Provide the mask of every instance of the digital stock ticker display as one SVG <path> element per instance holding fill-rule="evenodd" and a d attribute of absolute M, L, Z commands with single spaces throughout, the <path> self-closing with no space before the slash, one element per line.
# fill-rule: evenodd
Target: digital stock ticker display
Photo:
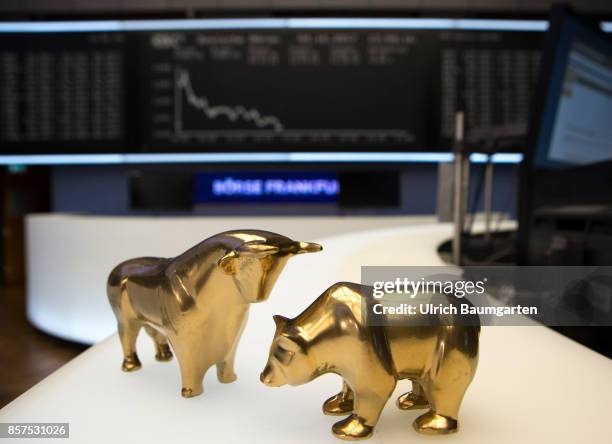
<path fill-rule="evenodd" d="M 334 27 L 230 26 L 194 26 L 182 30 L 178 19 L 175 30 L 172 26 L 137 25 L 129 29 L 65 32 L 4 32 L 0 41 L 0 140 L 3 153 L 124 152 L 128 153 L 259 151 L 445 151 L 451 150 L 454 112 L 463 109 L 466 117 L 466 140 L 475 146 L 499 135 L 521 139 L 526 133 L 529 105 L 536 79 L 543 33 L 538 31 L 414 29 L 383 27 Z"/>

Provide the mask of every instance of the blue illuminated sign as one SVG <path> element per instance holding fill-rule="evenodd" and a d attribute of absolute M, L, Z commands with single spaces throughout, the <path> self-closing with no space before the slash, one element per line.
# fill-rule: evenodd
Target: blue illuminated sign
<path fill-rule="evenodd" d="M 251 173 L 235 172 L 222 174 L 216 173 L 200 173 L 196 175 L 194 183 L 194 200 L 196 204 L 211 203 L 227 203 L 246 202 L 269 203 L 336 203 L 340 192 L 340 184 L 336 174 L 331 173 L 309 172 L 273 172 Z"/>

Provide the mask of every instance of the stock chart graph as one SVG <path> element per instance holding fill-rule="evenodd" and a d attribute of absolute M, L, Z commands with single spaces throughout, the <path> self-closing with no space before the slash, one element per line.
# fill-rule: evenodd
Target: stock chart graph
<path fill-rule="evenodd" d="M 149 81 L 151 145 L 170 143 L 186 146 L 230 144 L 234 146 L 258 144 L 288 146 L 388 144 L 411 145 L 424 135 L 415 115 L 421 92 L 416 88 L 418 72 L 415 68 L 418 56 L 415 46 L 416 36 L 389 32 L 370 33 L 305 31 L 300 33 L 268 33 L 252 31 L 211 34 L 154 34 L 149 37 L 149 55 L 152 68 Z M 375 83 L 385 87 L 372 88 Z"/>

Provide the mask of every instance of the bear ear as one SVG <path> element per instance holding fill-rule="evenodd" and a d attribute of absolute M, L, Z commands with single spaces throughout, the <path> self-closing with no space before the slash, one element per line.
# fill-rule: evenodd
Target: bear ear
<path fill-rule="evenodd" d="M 275 315 L 274 314 L 273 319 L 276 325 L 277 329 L 279 329 L 279 330 L 283 328 L 288 324 L 290 320 L 287 318 L 283 316 L 279 315 Z"/>

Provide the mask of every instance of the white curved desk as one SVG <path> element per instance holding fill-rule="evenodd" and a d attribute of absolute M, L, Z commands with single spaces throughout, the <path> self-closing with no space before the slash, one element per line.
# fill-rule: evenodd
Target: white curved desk
<path fill-rule="evenodd" d="M 259 382 L 259 374 L 266 361 L 269 343 L 274 333 L 273 313 L 294 317 L 331 283 L 342 280 L 359 281 L 361 265 L 441 265 L 435 248 L 452 234 L 447 223 L 383 229 L 318 239 L 326 248 L 322 253 L 301 256 L 290 261 L 267 303 L 253 306 L 238 352 L 236 368 L 239 379 L 234 384 L 223 385 L 217 382 L 213 371 L 206 376 L 204 395 L 190 399 L 181 398 L 177 362 L 159 363 L 153 360 L 153 348 L 146 335 L 141 335 L 139 346 L 143 369 L 129 375 L 119 370 L 122 358 L 118 339 L 115 335 L 85 352 L 0 411 L 0 422 L 19 421 L 71 422 L 71 441 L 81 443 L 137 442 L 158 443 L 178 442 L 195 443 L 340 443 L 330 434 L 330 426 L 339 419 L 322 416 L 321 403 L 340 388 L 340 378 L 327 374 L 305 386 L 270 389 Z M 371 443 L 550 443 L 602 443 L 611 441 L 608 426 L 612 393 L 612 361 L 544 327 L 484 327 L 481 336 L 481 358 L 476 378 L 467 393 L 460 415 L 461 429 L 459 434 L 434 438 L 417 434 L 410 425 L 419 412 L 401 412 L 395 406 L 392 398 L 386 407 Z M 408 390 L 409 384 L 402 380 L 393 396 Z"/>
<path fill-rule="evenodd" d="M 300 240 L 313 241 L 326 236 L 394 226 L 405 226 L 435 221 L 433 217 L 240 217 L 120 217 L 61 214 L 28 215 L 26 226 L 27 312 L 29 321 L 42 331 L 64 339 L 90 344 L 96 343 L 110 335 L 116 328 L 115 318 L 108 306 L 105 284 L 110 270 L 125 259 L 143 256 L 173 257 L 214 234 L 232 229 L 251 228 L 272 231 Z"/>

